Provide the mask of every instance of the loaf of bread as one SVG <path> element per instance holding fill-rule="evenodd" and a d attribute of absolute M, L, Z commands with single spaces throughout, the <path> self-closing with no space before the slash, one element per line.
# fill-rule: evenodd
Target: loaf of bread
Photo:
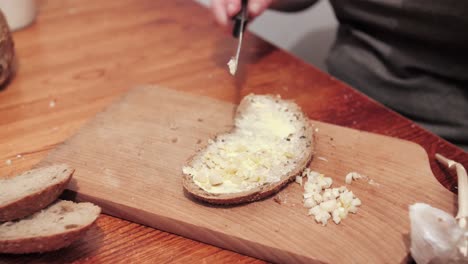
<path fill-rule="evenodd" d="M 27 216 L 36 212 L 47 206 L 57 199 L 66 187 L 72 176 L 74 170 L 65 164 L 60 164 L 31 170 L 11 178 L 4 179 L 0 179 L 0 222 L 3 222 L 18 219 Z"/>
<path fill-rule="evenodd" d="M 261 199 L 277 192 L 305 169 L 312 157 L 313 147 L 313 132 L 307 117 L 295 103 L 270 95 L 249 95 L 242 100 L 237 110 L 235 121 L 235 126 L 230 133 L 220 135 L 209 141 L 207 146 L 193 157 L 183 169 L 183 185 L 185 190 L 196 198 L 209 203 L 218 204 L 235 204 L 254 201 Z"/>
<path fill-rule="evenodd" d="M 100 208 L 90 203 L 76 203 L 69 201 L 59 200 L 48 207 L 26 218 L 16 221 L 0 224 L 0 253 L 10 253 L 14 254 L 44 252 L 55 250 L 65 247 L 83 236 L 100 214 Z"/>

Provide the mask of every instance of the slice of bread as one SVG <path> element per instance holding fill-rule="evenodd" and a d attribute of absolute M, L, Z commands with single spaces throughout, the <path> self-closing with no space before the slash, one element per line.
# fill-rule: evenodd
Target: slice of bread
<path fill-rule="evenodd" d="M 10 253 L 15 254 L 44 252 L 56 250 L 67 246 L 84 235 L 86 231 L 90 228 L 101 212 L 100 208 L 90 203 L 76 203 L 69 201 L 59 200 L 43 210 L 23 219 L 11 222 L 7 222 L 0 225 L 0 253 Z"/>
<path fill-rule="evenodd" d="M 231 132 L 219 135 L 214 139 L 209 141 L 207 146 L 193 157 L 183 169 L 183 185 L 185 190 L 196 198 L 212 204 L 235 204 L 249 202 L 264 198 L 277 192 L 291 181 L 306 168 L 312 157 L 313 149 L 313 131 L 307 117 L 295 103 L 270 95 L 248 95 L 241 102 L 237 110 L 235 121 L 235 126 Z"/>
<path fill-rule="evenodd" d="M 11 34 L 9 28 L 8 24 L 4 15 L 0 9 L 0 91 L 4 87 L 13 76 L 15 71 L 16 66 L 14 42 Z"/>
<path fill-rule="evenodd" d="M 24 217 L 36 212 L 47 206 L 57 199 L 66 187 L 74 171 L 75 170 L 64 164 L 60 164 L 31 170 L 11 178 L 5 179 L 0 179 L 0 222 L 10 221 Z"/>

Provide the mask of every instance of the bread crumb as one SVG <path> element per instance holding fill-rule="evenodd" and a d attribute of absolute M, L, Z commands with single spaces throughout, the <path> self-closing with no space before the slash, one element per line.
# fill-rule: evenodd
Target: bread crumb
<path fill-rule="evenodd" d="M 201 138 L 200 140 L 199 138 L 196 143 L 197 144 L 201 144 L 202 142 Z"/>
<path fill-rule="evenodd" d="M 20 158 L 23 156 L 20 154 L 19 154 L 15 157 Z"/>
<path fill-rule="evenodd" d="M 319 128 L 315 128 L 314 132 L 315 130 L 315 132 L 319 132 Z"/>
<path fill-rule="evenodd" d="M 276 196 L 273 198 L 274 202 L 278 203 L 280 206 L 282 203 L 282 202 L 278 194 L 277 196 Z"/>
<path fill-rule="evenodd" d="M 178 142 L 178 138 L 174 138 L 170 141 L 173 143 L 177 143 Z"/>
<path fill-rule="evenodd" d="M 12 163 L 13 162 L 9 159 L 8 158 L 5 162 L 7 166 L 10 166 Z"/>
<path fill-rule="evenodd" d="M 56 104 L 55 100 L 51 100 L 49 103 L 49 108 L 54 108 Z"/>
<path fill-rule="evenodd" d="M 280 194 L 277 195 L 273 198 L 274 202 L 275 202 L 281 205 L 284 204 L 288 203 L 287 202 L 287 198 L 286 200 L 287 196 L 286 198 L 287 195 L 284 195 L 284 196 Z"/>

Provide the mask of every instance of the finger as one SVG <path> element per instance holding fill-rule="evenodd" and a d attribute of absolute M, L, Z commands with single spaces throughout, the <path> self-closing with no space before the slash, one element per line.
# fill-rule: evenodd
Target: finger
<path fill-rule="evenodd" d="M 241 9 L 241 0 L 227 0 L 226 3 L 227 7 L 226 8 L 228 17 L 230 18 L 236 15 Z"/>
<path fill-rule="evenodd" d="M 226 0 L 212 0 L 211 7 L 212 12 L 215 18 L 215 19 L 220 25 L 225 26 L 227 25 L 228 21 L 226 6 Z"/>
<path fill-rule="evenodd" d="M 273 0 L 252 0 L 249 2 L 248 11 L 249 9 L 249 14 L 251 17 L 255 17 L 260 15 L 262 13 L 271 5 L 272 1 Z"/>

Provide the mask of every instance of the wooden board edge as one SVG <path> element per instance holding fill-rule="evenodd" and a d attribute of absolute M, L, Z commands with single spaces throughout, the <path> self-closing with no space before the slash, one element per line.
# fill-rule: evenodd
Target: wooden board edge
<path fill-rule="evenodd" d="M 236 236 L 229 235 L 203 227 L 193 225 L 187 222 L 183 222 L 177 219 L 166 217 L 111 201 L 99 199 L 86 195 L 80 194 L 67 190 L 66 198 L 75 200 L 77 202 L 89 202 L 97 204 L 103 209 L 102 213 L 116 217 L 125 220 L 130 221 L 173 234 L 228 250 L 236 252 L 240 254 L 275 263 L 327 263 L 317 259 L 285 251 L 281 249 L 264 245 Z"/>

